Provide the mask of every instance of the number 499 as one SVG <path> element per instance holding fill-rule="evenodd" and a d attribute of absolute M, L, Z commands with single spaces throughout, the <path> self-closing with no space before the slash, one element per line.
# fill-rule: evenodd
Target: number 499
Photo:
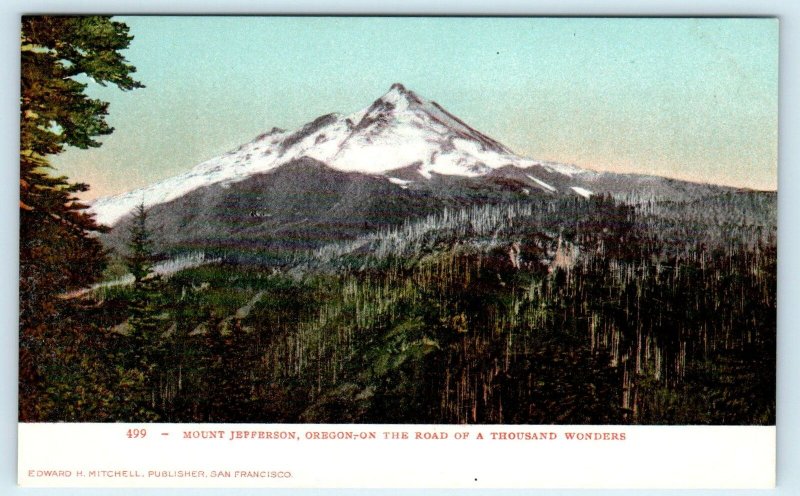
<path fill-rule="evenodd" d="M 145 438 L 147 434 L 147 430 L 143 428 L 131 428 L 133 429 L 128 429 L 127 434 L 127 438 L 131 439 L 144 438 Z"/>

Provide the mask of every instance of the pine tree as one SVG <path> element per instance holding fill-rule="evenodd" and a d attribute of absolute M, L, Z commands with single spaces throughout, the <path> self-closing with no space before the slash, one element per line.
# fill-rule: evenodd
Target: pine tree
<path fill-rule="evenodd" d="M 160 278 L 152 272 L 153 260 L 151 237 L 147 225 L 147 211 L 142 203 L 135 210 L 132 224 L 129 230 L 128 254 L 125 261 L 134 278 L 132 293 L 128 306 L 129 315 L 128 324 L 128 349 L 122 351 L 126 357 L 124 361 L 126 367 L 138 371 L 142 377 L 140 398 L 142 413 L 155 408 L 157 403 L 156 390 L 157 379 L 163 368 L 164 344 L 161 336 L 162 328 L 159 318 L 161 308 L 160 301 Z"/>
<path fill-rule="evenodd" d="M 20 420 L 35 420 L 44 416 L 38 407 L 47 388 L 43 362 L 53 356 L 53 347 L 58 348 L 59 333 L 77 332 L 65 327 L 63 313 L 65 302 L 58 297 L 71 289 L 83 287 L 95 281 L 104 269 L 105 255 L 101 245 L 92 234 L 103 230 L 86 211 L 87 206 L 74 195 L 89 189 L 87 184 L 69 182 L 66 177 L 52 176 L 47 156 L 59 153 L 68 145 L 84 149 L 101 145 L 93 137 L 111 133 L 113 129 L 105 122 L 109 103 L 90 98 L 85 93 L 86 85 L 75 77 L 86 77 L 101 85 L 112 83 L 124 91 L 141 87 L 130 75 L 136 70 L 120 54 L 131 42 L 127 26 L 104 16 L 70 17 L 48 16 L 27 16 L 22 19 L 21 51 L 20 154 Z"/>
<path fill-rule="evenodd" d="M 147 212 L 141 203 L 135 211 L 131 228 L 129 230 L 130 237 L 128 247 L 129 253 L 125 259 L 129 270 L 134 277 L 132 294 L 128 307 L 130 316 L 129 321 L 130 335 L 137 340 L 141 340 L 140 349 L 137 353 L 141 353 L 157 338 L 158 324 L 156 317 L 159 279 L 152 271 L 152 257 L 150 235 L 146 224 L 147 218 Z"/>
<path fill-rule="evenodd" d="M 133 221 L 129 230 L 130 237 L 128 245 L 129 253 L 126 259 L 126 263 L 135 280 L 134 285 L 141 286 L 146 278 L 152 274 L 152 243 L 147 226 L 147 212 L 142 202 L 135 209 L 133 215 Z"/>

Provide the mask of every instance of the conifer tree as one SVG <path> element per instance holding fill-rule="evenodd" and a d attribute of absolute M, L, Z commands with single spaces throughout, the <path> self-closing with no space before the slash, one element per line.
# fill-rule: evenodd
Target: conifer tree
<path fill-rule="evenodd" d="M 141 286 L 146 278 L 152 274 L 152 243 L 147 226 L 147 212 L 143 203 L 140 203 L 133 212 L 133 221 L 129 230 L 130 237 L 128 245 L 129 253 L 126 259 L 126 263 L 135 280 L 134 285 Z"/>
<path fill-rule="evenodd" d="M 103 230 L 86 211 L 87 206 L 74 195 L 89 189 L 87 184 L 69 182 L 67 178 L 52 174 L 47 156 L 62 152 L 67 145 L 85 149 L 101 145 L 93 137 L 110 134 L 113 130 L 107 123 L 108 103 L 88 97 L 85 92 L 87 85 L 75 77 L 83 77 L 102 85 L 113 84 L 124 91 L 142 87 L 130 76 L 136 69 L 128 64 L 120 52 L 129 46 L 128 27 L 105 16 L 25 16 L 22 20 L 21 43 L 20 159 L 20 420 L 35 420 L 42 416 L 37 407 L 46 382 L 41 362 L 52 355 L 52 347 L 58 348 L 59 332 L 77 332 L 66 328 L 61 313 L 66 303 L 57 297 L 69 290 L 86 286 L 97 279 L 104 268 L 105 255 L 99 241 L 90 234 Z"/>
<path fill-rule="evenodd" d="M 122 351 L 127 357 L 125 365 L 140 372 L 142 376 L 141 392 L 142 408 L 155 408 L 156 402 L 155 384 L 161 371 L 164 352 L 159 315 L 161 307 L 159 302 L 160 294 L 160 278 L 152 271 L 153 259 L 151 237 L 147 224 L 147 211 L 142 203 L 134 211 L 133 221 L 129 230 L 128 254 L 125 261 L 134 278 L 132 293 L 128 306 L 129 315 L 128 324 L 129 349 Z"/>

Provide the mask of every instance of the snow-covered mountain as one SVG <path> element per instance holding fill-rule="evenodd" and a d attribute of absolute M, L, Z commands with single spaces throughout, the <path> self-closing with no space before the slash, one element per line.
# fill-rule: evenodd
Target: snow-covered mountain
<path fill-rule="evenodd" d="M 137 190 L 96 201 L 91 208 L 100 222 L 113 228 L 100 237 L 108 247 L 124 250 L 128 236 L 129 214 L 142 201 L 148 209 L 148 219 L 156 251 L 175 253 L 201 251 L 240 256 L 244 260 L 253 255 L 319 247 L 327 243 L 346 240 L 451 208 L 522 201 L 535 196 L 587 197 L 609 193 L 628 200 L 667 198 L 680 202 L 718 193 L 724 188 L 658 177 L 590 171 L 569 165 L 537 161 L 517 155 L 503 145 L 472 128 L 434 102 L 425 99 L 395 83 L 388 92 L 365 109 L 347 116 L 332 114 L 322 116 L 292 132 L 274 129 L 230 152 L 200 164 L 185 173 Z"/>
<path fill-rule="evenodd" d="M 566 179 L 578 176 L 589 179 L 597 174 L 571 165 L 542 162 L 518 156 L 503 145 L 474 129 L 433 101 L 427 100 L 399 84 L 393 84 L 388 92 L 365 109 L 349 115 L 328 114 L 317 118 L 291 133 L 275 128 L 232 151 L 202 163 L 185 173 L 137 190 L 96 200 L 90 208 L 100 223 L 112 226 L 142 202 L 148 207 L 168 202 L 199 188 L 217 184 L 228 185 L 306 157 L 325 164 L 334 170 L 383 176 L 398 187 L 406 188 L 414 182 L 430 180 L 434 174 L 470 177 L 483 176 L 495 170 L 510 166 L 524 170 L 536 166 L 546 172 L 554 173 Z M 530 185 L 533 189 L 555 192 L 555 187 L 530 172 Z M 571 192 L 584 196 L 592 192 L 577 182 Z"/>

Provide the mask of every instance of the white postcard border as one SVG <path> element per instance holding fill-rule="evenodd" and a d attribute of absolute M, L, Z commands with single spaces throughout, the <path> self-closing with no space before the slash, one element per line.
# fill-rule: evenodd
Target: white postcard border
<path fill-rule="evenodd" d="M 800 292 L 797 271 L 800 261 L 794 250 L 800 243 L 799 229 L 788 220 L 794 212 L 800 211 L 799 181 L 800 169 L 787 167 L 792 158 L 798 158 L 800 147 L 796 117 L 800 108 L 798 94 L 798 32 L 790 33 L 783 29 L 800 21 L 800 5 L 776 0 L 760 2 L 714 0 L 703 4 L 683 1 L 649 6 L 630 0 L 613 0 L 601 6 L 579 0 L 563 0 L 537 9 L 538 14 L 592 14 L 685 15 L 712 14 L 745 15 L 770 13 L 782 16 L 781 97 L 781 166 L 779 171 L 780 197 L 779 217 L 780 247 L 782 254 L 780 261 L 778 376 L 779 469 L 781 474 L 777 494 L 791 494 L 798 488 L 798 449 L 800 437 L 797 427 L 798 400 L 796 379 L 800 366 L 795 359 L 800 348 L 800 340 L 792 330 L 792 322 L 796 322 L 800 310 L 795 303 Z M 16 424 L 16 353 L 14 332 L 6 332 L 3 339 L 2 382 L 2 451 L 5 461 L 1 486 L 3 494 L 42 494 L 14 487 L 14 478 L 19 469 L 13 461 L 17 446 L 16 437 L 23 438 L 21 431 L 34 424 Z M 100 2 L 92 0 L 78 6 L 72 2 L 10 0 L 2 10 L 7 14 L 3 22 L 7 39 L 15 37 L 16 16 L 23 11 L 51 11 L 58 10 L 113 11 L 117 10 L 159 12 L 197 12 L 198 4 L 182 0 L 165 3 L 150 0 L 134 3 L 127 0 L 120 2 Z M 16 155 L 16 113 L 19 104 L 14 99 L 18 83 L 13 67 L 19 65 L 16 45 L 9 45 L 2 52 L 10 76 L 3 79 L 8 101 L 2 123 L 7 132 L 2 139 L 4 155 L 13 160 Z M 1 264 L 4 275 L 2 285 L 4 322 L 9 331 L 15 329 L 17 259 L 13 256 Z M 5 168 L 2 217 L 6 226 L 14 226 L 16 214 L 16 194 L 15 171 L 11 168 Z M 478 2 L 444 2 L 440 7 L 443 12 L 455 9 L 489 9 L 498 14 L 508 2 L 488 7 Z M 209 8 L 230 12 L 266 8 L 251 2 L 234 2 Z M 16 249 L 16 237 L 12 229 L 0 238 L 6 252 L 13 254 Z M 335 11 L 362 11 L 367 8 L 365 3 L 343 1 Z M 301 2 L 304 8 L 318 12 L 325 11 L 321 2 Z M 296 4 L 283 2 L 283 10 L 297 10 Z M 667 429 L 718 429 L 714 427 L 671 427 Z M 140 494 L 137 489 L 113 494 Z M 646 431 L 662 429 L 658 427 L 637 427 Z M 787 65 L 788 58 L 794 58 L 795 62 Z M 187 425 L 170 424 L 181 429 Z M 520 9 L 510 9 L 515 13 L 522 13 Z M 67 489 L 54 494 L 66 494 Z M 68 494 L 78 494 L 74 489 Z"/>

